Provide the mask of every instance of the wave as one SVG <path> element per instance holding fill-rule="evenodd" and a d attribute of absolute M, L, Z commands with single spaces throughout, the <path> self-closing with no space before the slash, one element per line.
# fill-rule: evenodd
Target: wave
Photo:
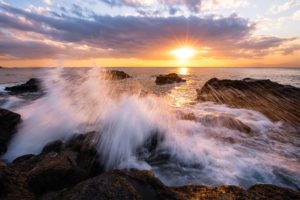
<path fill-rule="evenodd" d="M 274 123 L 262 114 L 251 110 L 232 108 L 225 105 L 219 105 L 209 102 L 174 106 L 169 96 L 163 95 L 144 94 L 144 88 L 134 80 L 111 81 L 101 78 L 104 70 L 95 68 L 90 70 L 73 73 L 67 72 L 62 69 L 56 69 L 43 80 L 45 95 L 27 105 L 19 107 L 15 111 L 22 115 L 23 122 L 3 158 L 11 161 L 21 155 L 39 153 L 47 143 L 56 140 L 68 140 L 77 134 L 92 131 L 97 133 L 92 143 L 96 148 L 107 170 L 117 168 L 132 168 L 152 170 L 163 182 L 169 185 L 201 184 L 212 185 L 232 184 L 247 187 L 259 183 L 268 183 L 300 189 L 299 141 L 293 134 L 288 134 L 280 122 Z"/>

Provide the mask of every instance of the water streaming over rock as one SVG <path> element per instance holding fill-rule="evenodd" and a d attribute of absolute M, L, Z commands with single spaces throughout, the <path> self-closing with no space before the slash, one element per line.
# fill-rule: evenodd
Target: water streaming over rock
<path fill-rule="evenodd" d="M 300 167 L 299 136 L 288 132 L 281 122 L 273 122 L 263 115 L 251 110 L 234 108 L 209 102 L 198 103 L 177 103 L 176 99 L 184 102 L 181 95 L 176 92 L 178 88 L 167 94 L 159 95 L 149 92 L 145 94 L 145 88 L 136 78 L 115 81 L 101 78 L 104 70 L 95 68 L 90 70 L 71 72 L 61 69 L 52 70 L 43 80 L 44 95 L 37 99 L 28 103 L 13 107 L 14 111 L 22 115 L 23 122 L 20 126 L 18 132 L 10 144 L 8 151 L 3 158 L 11 161 L 16 157 L 26 154 L 39 153 L 48 142 L 56 140 L 67 140 L 77 134 L 96 130 L 96 136 L 92 142 L 96 147 L 101 158 L 107 170 L 115 168 L 127 168 L 150 169 L 168 185 L 199 184 L 213 185 L 232 184 L 247 187 L 259 183 L 270 183 L 300 189 Z"/>

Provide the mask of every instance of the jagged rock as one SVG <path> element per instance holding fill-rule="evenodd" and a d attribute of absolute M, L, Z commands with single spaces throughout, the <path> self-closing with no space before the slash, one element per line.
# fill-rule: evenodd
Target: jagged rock
<path fill-rule="evenodd" d="M 239 120 L 233 118 L 228 116 L 213 116 L 209 115 L 202 118 L 198 120 L 203 124 L 203 125 L 213 127 L 223 127 L 234 130 L 237 130 L 241 132 L 248 133 L 248 135 L 251 131 L 251 128 Z"/>
<path fill-rule="evenodd" d="M 264 184 L 257 184 L 259 185 L 255 185 L 248 189 L 247 191 L 249 195 L 249 199 L 276 199 L 281 200 L 279 199 L 286 200 L 291 200 L 300 199 L 300 193 L 296 191 L 286 188 L 279 187 L 274 185 Z"/>
<path fill-rule="evenodd" d="M 28 172 L 28 182 L 30 190 L 39 195 L 40 194 L 50 191 L 60 190 L 66 187 L 71 186 L 89 177 L 86 172 L 78 167 L 77 166 L 69 155 L 65 154 L 66 153 L 61 154 L 53 153 L 53 152 L 48 154 L 39 162 L 35 166 L 35 167 Z"/>
<path fill-rule="evenodd" d="M 300 126 L 300 106 L 299 102 L 300 96 L 300 89 L 289 85 L 283 85 L 267 80 L 259 80 L 247 78 L 242 80 L 221 80 L 214 78 L 205 83 L 205 85 L 199 90 L 197 90 L 197 99 L 201 101 L 210 101 L 227 104 L 231 106 L 255 110 L 264 114 L 272 120 L 277 121 L 281 120 L 297 126 Z"/>
<path fill-rule="evenodd" d="M 29 190 L 27 182 L 27 176 L 24 174 L 17 171 L 10 167 L 6 164 L 4 162 L 0 161 L 0 199 L 3 200 L 16 200 L 21 199 L 28 200 L 35 199 L 35 195 L 31 192 Z"/>
<path fill-rule="evenodd" d="M 242 200 L 246 200 L 250 198 L 245 190 L 235 186 L 223 186 L 217 187 L 197 186 L 183 186 L 181 187 L 174 187 L 173 190 L 176 191 L 184 196 L 184 199 L 189 199 L 210 200 L 214 200 L 218 199 L 227 200 L 235 200 L 237 199 Z"/>
<path fill-rule="evenodd" d="M 188 120 L 195 121 L 199 122 L 205 126 L 210 127 L 224 127 L 229 129 L 236 130 L 249 134 L 251 132 L 251 128 L 239 120 L 229 116 L 225 116 L 207 115 L 206 116 L 199 118 L 198 119 L 194 113 L 180 113 L 180 118 L 184 120 Z"/>
<path fill-rule="evenodd" d="M 36 92 L 41 90 L 41 81 L 39 79 L 35 78 L 31 78 L 31 79 L 27 81 L 27 82 L 23 84 L 10 87 L 6 87 L 5 90 L 13 93 L 17 93 L 32 92 Z"/>
<path fill-rule="evenodd" d="M 1 155 L 7 151 L 7 146 L 12 137 L 16 132 L 16 128 L 18 124 L 19 124 L 21 120 L 21 116 L 19 114 L 12 112 L 8 110 L 2 109 L 0 107 L 0 155 Z"/>
<path fill-rule="evenodd" d="M 54 141 L 49 143 L 43 148 L 42 153 L 56 152 L 60 152 L 63 148 L 64 143 L 60 140 L 56 140 L 58 141 Z"/>
<path fill-rule="evenodd" d="M 116 70 L 110 70 L 106 72 L 106 78 L 113 80 L 120 80 L 130 78 L 132 77 L 126 73 L 122 71 Z"/>
<path fill-rule="evenodd" d="M 117 170 L 113 170 L 113 171 L 102 174 L 96 177 L 85 181 L 66 191 L 64 191 L 59 195 L 55 197 L 57 198 L 58 196 L 63 200 L 80 200 L 87 199 L 91 200 L 112 199 L 124 199 L 122 200 L 131 199 L 179 199 L 177 194 L 161 183 L 151 172 L 147 171 L 133 171 L 129 172 Z"/>
<path fill-rule="evenodd" d="M 196 199 L 204 200 L 211 199 L 234 200 L 239 199 L 243 200 L 258 199 L 256 200 L 265 199 L 271 199 L 284 200 L 299 199 L 300 193 L 292 190 L 271 185 L 256 185 L 247 190 L 234 186 L 221 186 L 217 187 L 197 186 L 193 185 L 177 187 L 167 187 L 149 171 L 135 171 L 113 170 L 114 171 L 107 172 L 91 179 L 86 180 L 69 189 L 58 192 L 45 195 L 42 199 L 47 200 L 61 199 L 64 200 L 83 200 L 87 199 L 91 200 L 112 199 L 143 199 L 147 200 L 154 199 L 183 199 L 181 200 Z"/>
<path fill-rule="evenodd" d="M 171 74 L 164 75 L 160 75 L 156 77 L 156 81 L 155 81 L 157 85 L 171 84 L 175 83 L 186 82 L 186 80 L 181 78 L 182 77 L 180 77 L 175 73 L 169 73 Z"/>

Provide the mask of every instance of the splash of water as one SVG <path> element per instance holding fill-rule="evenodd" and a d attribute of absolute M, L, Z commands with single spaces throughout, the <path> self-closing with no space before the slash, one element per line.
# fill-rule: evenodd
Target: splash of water
<path fill-rule="evenodd" d="M 281 123 L 274 123 L 261 114 L 250 110 L 230 108 L 225 105 L 217 105 L 210 102 L 173 107 L 169 97 L 151 95 L 141 96 L 139 92 L 143 89 L 134 80 L 124 81 L 112 81 L 100 78 L 104 70 L 94 68 L 88 71 L 73 73 L 66 72 L 62 69 L 57 69 L 44 80 L 46 95 L 28 105 L 19 108 L 15 111 L 22 115 L 23 121 L 16 136 L 14 137 L 4 158 L 10 160 L 24 154 L 39 153 L 45 144 L 54 140 L 67 140 L 75 134 L 96 131 L 98 135 L 97 149 L 107 170 L 115 168 L 133 168 L 153 170 L 164 182 L 170 185 L 194 184 L 218 185 L 223 184 L 233 184 L 248 187 L 257 183 L 270 183 L 299 189 L 300 185 L 300 159 L 297 153 L 298 140 L 283 134 Z M 226 125 L 228 118 L 251 129 L 249 133 Z M 140 151 L 142 147 L 152 138 L 157 138 L 155 148 L 150 151 Z M 185 114 L 192 114 L 190 119 L 186 119 Z M 214 119 L 208 123 L 207 123 L 207 119 Z"/>

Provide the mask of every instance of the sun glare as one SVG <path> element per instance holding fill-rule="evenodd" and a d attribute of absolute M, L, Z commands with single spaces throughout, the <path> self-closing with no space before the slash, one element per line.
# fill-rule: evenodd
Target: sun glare
<path fill-rule="evenodd" d="M 196 53 L 197 52 L 193 49 L 188 47 L 185 47 L 181 48 L 171 51 L 171 54 L 175 55 L 178 59 L 182 61 L 186 61 L 190 58 L 194 56 Z"/>
<path fill-rule="evenodd" d="M 188 68 L 182 67 L 183 68 L 179 68 L 179 74 L 183 75 L 187 75 L 189 71 Z"/>

